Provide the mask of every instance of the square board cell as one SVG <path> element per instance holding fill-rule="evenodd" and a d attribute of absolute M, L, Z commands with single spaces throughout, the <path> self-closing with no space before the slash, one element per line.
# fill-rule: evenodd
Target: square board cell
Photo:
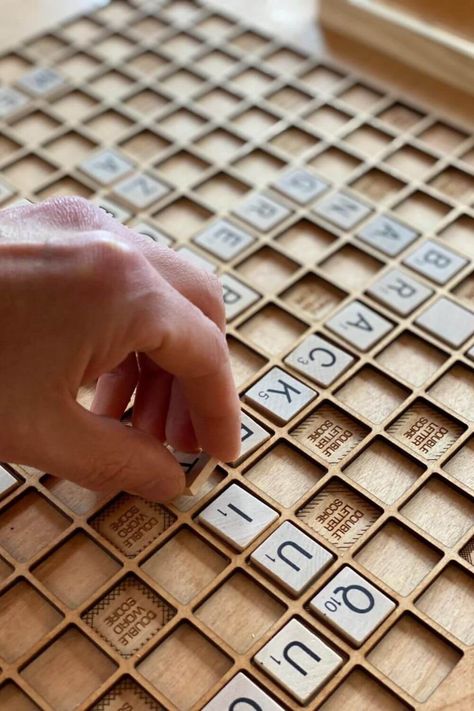
<path fill-rule="evenodd" d="M 287 350 L 307 329 L 307 325 L 282 309 L 269 303 L 248 320 L 241 324 L 238 330 L 246 339 L 270 355 L 277 355 Z"/>
<path fill-rule="evenodd" d="M 400 406 L 410 393 L 409 391 L 371 366 L 366 365 L 359 370 L 336 391 L 335 395 L 339 401 L 367 419 L 374 424 L 378 424 L 384 421 Z"/>
<path fill-rule="evenodd" d="M 406 183 L 396 178 L 384 171 L 378 168 L 373 168 L 368 170 L 350 184 L 351 189 L 362 195 L 367 199 L 371 200 L 376 203 L 382 204 L 383 202 L 391 204 L 398 193 L 405 188 Z"/>
<path fill-rule="evenodd" d="M 423 232 L 436 230 L 441 221 L 447 216 L 451 209 L 449 205 L 428 195 L 422 191 L 416 191 L 400 202 L 393 210 L 402 220 L 407 222 L 415 228 Z"/>
<path fill-rule="evenodd" d="M 302 219 L 294 224 L 275 238 L 277 244 L 285 249 L 290 255 L 301 263 L 306 264 L 317 260 L 331 245 L 336 240 L 336 236 L 312 222 L 306 219 Z"/>
<path fill-rule="evenodd" d="M 262 356 L 237 339 L 231 336 L 227 336 L 227 343 L 234 382 L 238 390 L 246 386 L 249 380 L 251 379 L 265 367 L 267 360 Z"/>
<path fill-rule="evenodd" d="M 428 342 L 409 332 L 405 331 L 393 341 L 376 356 L 376 361 L 388 371 L 411 385 L 420 386 L 428 380 L 441 366 L 446 359 L 446 355 Z"/>
<path fill-rule="evenodd" d="M 470 421 L 474 421 L 474 374 L 473 369 L 460 363 L 456 363 L 437 380 L 431 387 L 428 392 L 438 402 L 452 410 L 458 415 Z"/>
<path fill-rule="evenodd" d="M 362 709 L 368 711 L 409 711 L 409 707 L 397 697 L 390 692 L 370 675 L 360 667 L 356 667 L 344 680 L 330 696 L 320 707 L 320 711 L 338 711 L 342 708 Z"/>
<path fill-rule="evenodd" d="M 275 174 L 287 164 L 284 161 L 259 148 L 252 150 L 233 162 L 233 168 L 239 171 L 243 178 L 253 183 L 257 186 L 265 184 L 274 178 Z"/>
<path fill-rule="evenodd" d="M 474 219 L 466 214 L 462 214 L 455 219 L 436 236 L 444 242 L 462 253 L 467 255 L 472 259 L 474 256 L 474 244 L 470 238 L 474 225 Z"/>
<path fill-rule="evenodd" d="M 463 484 L 469 487 L 474 491 L 474 436 L 471 436 L 454 454 L 451 458 L 442 465 L 443 470 L 459 481 Z"/>
<path fill-rule="evenodd" d="M 121 678 L 99 701 L 90 708 L 90 711 L 166 711 L 164 707 L 159 703 L 131 678 L 126 676 Z"/>
<path fill-rule="evenodd" d="M 270 145 L 276 148 L 283 154 L 285 159 L 296 156 L 299 157 L 313 149 L 319 143 L 319 139 L 312 134 L 295 127 L 291 127 L 282 131 L 269 141 Z"/>
<path fill-rule="evenodd" d="M 153 215 L 153 216 L 162 229 L 176 239 L 185 240 L 201 229 L 204 222 L 212 217 L 212 213 L 188 198 L 179 198 Z"/>
<path fill-rule="evenodd" d="M 42 485 L 56 498 L 72 511 L 78 515 L 86 514 L 103 503 L 107 499 L 107 495 L 103 492 L 92 491 L 67 480 L 63 479 L 59 479 L 49 475 L 47 475 L 41 479 Z"/>
<path fill-rule="evenodd" d="M 8 709 L 10 708 L 16 711 L 40 711 L 39 707 L 15 684 L 10 681 L 8 681 L 0 687 L 0 708 Z"/>
<path fill-rule="evenodd" d="M 344 180 L 349 180 L 349 177 L 361 166 L 361 161 L 356 158 L 352 155 L 339 148 L 332 146 L 317 154 L 314 158 L 310 159 L 308 163 L 327 179 L 339 185 Z"/>
<path fill-rule="evenodd" d="M 308 273 L 300 279 L 292 284 L 289 288 L 279 295 L 282 300 L 290 305 L 290 307 L 299 310 L 302 316 L 311 319 L 312 323 L 320 322 L 333 311 L 337 306 L 345 297 L 346 293 L 321 277 L 312 273 Z"/>
<path fill-rule="evenodd" d="M 190 140 L 206 123 L 205 119 L 193 112 L 184 109 L 180 109 L 162 119 L 157 119 L 157 125 L 174 141 L 181 142 Z"/>
<path fill-rule="evenodd" d="M 342 338 L 351 345 L 364 352 L 368 351 L 379 341 L 392 330 L 393 324 L 388 320 L 361 302 L 356 300 L 349 303 L 339 312 L 334 315 L 327 323 L 327 328 Z"/>
<path fill-rule="evenodd" d="M 86 121 L 84 125 L 92 132 L 95 137 L 102 141 L 118 140 L 133 124 L 132 120 L 115 110 L 110 109 L 101 113 Z"/>
<path fill-rule="evenodd" d="M 272 291 L 276 291 L 283 287 L 297 269 L 298 265 L 292 260 L 273 249 L 265 245 L 242 262 L 235 269 L 257 289 L 267 292 Z"/>
<path fill-rule="evenodd" d="M 378 260 L 357 248 L 351 245 L 345 245 L 331 254 L 328 258 L 321 262 L 319 266 L 326 276 L 338 283 L 346 289 L 360 289 L 364 287 L 378 271 L 382 268 L 383 264 Z"/>
<path fill-rule="evenodd" d="M 244 654 L 275 624 L 286 610 L 285 606 L 258 584 L 249 576 L 237 570 L 194 611 L 194 616 L 239 654 Z"/>
<path fill-rule="evenodd" d="M 317 396 L 317 392 L 278 367 L 274 367 L 269 371 L 249 389 L 245 393 L 245 400 L 261 411 L 272 420 L 284 425 Z"/>
<path fill-rule="evenodd" d="M 306 457 L 291 447 L 286 443 L 281 441 L 267 451 L 245 471 L 244 476 L 268 496 L 285 508 L 291 508 L 308 491 L 316 485 L 326 472 L 322 467 L 312 460 Z"/>

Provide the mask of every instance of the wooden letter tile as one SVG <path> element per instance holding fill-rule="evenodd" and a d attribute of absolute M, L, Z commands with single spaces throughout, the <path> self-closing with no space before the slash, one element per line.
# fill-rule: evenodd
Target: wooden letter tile
<path fill-rule="evenodd" d="M 184 452 L 174 451 L 173 454 L 181 466 L 185 473 L 186 481 L 186 487 L 184 491 L 184 495 L 193 495 L 197 493 L 206 480 L 213 472 L 217 464 L 217 460 L 203 452 L 190 453 Z"/>
<path fill-rule="evenodd" d="M 241 414 L 241 448 L 239 456 L 234 462 L 234 465 L 237 465 L 247 457 L 260 446 L 270 438 L 270 433 L 243 411 Z"/>
<path fill-rule="evenodd" d="M 355 362 L 354 357 L 318 335 L 310 335 L 293 351 L 285 359 L 285 363 L 323 387 L 329 386 Z"/>
<path fill-rule="evenodd" d="M 403 263 L 436 283 L 442 285 L 444 284 L 462 268 L 467 264 L 467 260 L 441 245 L 432 240 L 427 240 L 405 259 Z"/>
<path fill-rule="evenodd" d="M 109 149 L 105 149 L 82 162 L 79 167 L 82 171 L 102 185 L 109 185 L 129 173 L 133 168 L 133 164 L 121 154 L 115 150 Z"/>
<path fill-rule="evenodd" d="M 234 214 L 258 230 L 264 232 L 268 232 L 292 213 L 289 209 L 266 196 L 261 194 L 255 194 L 245 201 L 238 207 L 233 210 Z"/>
<path fill-rule="evenodd" d="M 322 217 L 343 230 L 350 230 L 371 212 L 371 208 L 367 205 L 347 194 L 341 192 L 337 192 L 325 198 L 312 209 L 320 217 Z"/>
<path fill-rule="evenodd" d="M 235 226 L 227 220 L 219 220 L 198 234 L 193 241 L 197 244 L 224 261 L 229 261 L 251 244 L 255 239 L 252 235 Z"/>
<path fill-rule="evenodd" d="M 232 320 L 261 298 L 260 294 L 233 277 L 229 274 L 224 274 L 221 278 L 221 282 L 223 289 L 223 297 L 227 322 Z"/>
<path fill-rule="evenodd" d="M 305 169 L 298 168 L 286 172 L 273 183 L 274 187 L 286 196 L 301 205 L 306 205 L 329 188 L 329 183 L 321 178 L 316 176 Z"/>
<path fill-rule="evenodd" d="M 424 311 L 416 320 L 416 324 L 442 341 L 455 348 L 459 348 L 463 343 L 473 335 L 474 331 L 474 313 L 468 309 L 464 308 L 444 297 L 441 297 Z"/>
<path fill-rule="evenodd" d="M 28 98 L 20 92 L 10 87 L 0 87 L 0 119 L 4 119 L 11 116 L 20 109 L 25 107 L 28 102 Z"/>
<path fill-rule="evenodd" d="M 38 97 L 46 95 L 61 88 L 65 85 L 65 80 L 60 74 L 53 69 L 38 67 L 22 77 L 17 84 L 33 96 Z"/>
<path fill-rule="evenodd" d="M 367 351 L 389 332 L 393 327 L 392 323 L 369 308 L 359 301 L 353 301 L 344 308 L 327 322 L 327 327 L 346 341 L 362 351 Z"/>
<path fill-rule="evenodd" d="M 4 466 L 0 465 L 0 499 L 8 494 L 16 488 L 19 484 L 18 479 Z"/>
<path fill-rule="evenodd" d="M 411 228 L 406 226 L 389 216 L 385 215 L 379 215 L 368 222 L 357 234 L 358 238 L 389 256 L 396 256 L 416 239 L 419 235 Z"/>
<path fill-rule="evenodd" d="M 394 269 L 384 274 L 367 289 L 367 293 L 399 315 L 403 316 L 407 316 L 432 295 L 433 290 L 399 269 Z"/>
<path fill-rule="evenodd" d="M 210 702 L 203 707 L 202 711 L 225 711 L 233 709 L 237 711 L 239 706 L 248 707 L 249 711 L 253 709 L 260 711 L 284 711 L 282 707 L 274 701 L 245 674 L 239 672 Z"/>
<path fill-rule="evenodd" d="M 114 194 L 120 197 L 133 208 L 140 209 L 145 209 L 166 195 L 170 190 L 166 185 L 151 176 L 144 174 L 135 174 L 120 182 L 114 189 Z"/>
<path fill-rule="evenodd" d="M 281 423 L 286 423 L 317 396 L 317 392 L 308 387 L 301 382 L 278 367 L 274 367 L 245 393 L 246 400 L 259 409 L 272 419 Z"/>

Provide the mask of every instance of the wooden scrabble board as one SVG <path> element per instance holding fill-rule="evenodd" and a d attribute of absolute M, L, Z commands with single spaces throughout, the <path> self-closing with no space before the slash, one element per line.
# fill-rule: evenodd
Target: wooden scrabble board
<path fill-rule="evenodd" d="M 125 493 L 109 498 L 22 466 L 0 467 L 0 708 L 5 711 L 90 709 L 95 711 L 340 709 L 367 710 L 473 708 L 474 421 L 474 140 L 468 131 L 323 59 L 299 51 L 228 14 L 190 0 L 117 0 L 91 14 L 56 26 L 0 55 L 0 202 L 3 207 L 23 199 L 37 201 L 57 195 L 79 194 L 94 201 L 128 224 L 221 275 L 228 318 L 228 343 L 242 404 L 242 455 L 235 465 L 219 464 L 197 493 L 162 506 Z"/>

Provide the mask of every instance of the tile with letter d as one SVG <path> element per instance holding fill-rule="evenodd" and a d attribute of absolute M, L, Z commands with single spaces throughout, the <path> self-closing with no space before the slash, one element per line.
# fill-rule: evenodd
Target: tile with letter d
<path fill-rule="evenodd" d="M 202 711 L 239 711 L 240 708 L 243 711 L 283 711 L 283 708 L 272 699 L 244 673 L 240 672 L 230 681 L 223 688 L 207 705 L 203 707 Z"/>
<path fill-rule="evenodd" d="M 353 356 L 318 335 L 310 335 L 301 342 L 285 359 L 285 363 L 323 387 L 327 387 L 352 365 L 355 360 Z"/>
<path fill-rule="evenodd" d="M 226 320 L 229 321 L 236 317 L 261 298 L 260 294 L 227 273 L 221 276 L 221 282 L 223 290 L 223 298 L 226 316 Z"/>
<path fill-rule="evenodd" d="M 329 183 L 321 178 L 302 168 L 296 168 L 282 174 L 272 185 L 286 196 L 303 206 L 307 204 L 328 189 Z"/>
<path fill-rule="evenodd" d="M 286 521 L 271 534 L 251 555 L 251 561 L 261 568 L 270 576 L 295 596 L 300 594 L 324 571 L 334 558 L 331 553 L 292 523 Z"/>
<path fill-rule="evenodd" d="M 348 639 L 354 646 L 359 647 L 374 631 L 396 607 L 395 603 L 371 583 L 348 566 L 344 566 L 340 571 L 310 602 L 310 609 L 323 618 L 342 635 Z"/>
<path fill-rule="evenodd" d="M 279 423 L 286 423 L 318 395 L 318 393 L 278 367 L 274 367 L 251 387 L 245 394 L 245 399 L 263 412 L 269 417 Z"/>
<path fill-rule="evenodd" d="M 411 254 L 404 259 L 403 263 L 438 284 L 443 285 L 463 267 L 467 264 L 467 260 L 445 247 L 432 240 L 427 240 Z"/>
<path fill-rule="evenodd" d="M 351 229 L 369 215 L 372 209 L 367 205 L 349 195 L 342 192 L 336 192 L 320 201 L 313 209 L 316 214 L 334 224 L 345 231 Z"/>
<path fill-rule="evenodd" d="M 198 245 L 224 261 L 229 261 L 255 241 L 255 237 L 237 227 L 227 220 L 221 219 L 208 227 L 197 235 L 193 240 Z"/>
<path fill-rule="evenodd" d="M 254 662 L 296 699 L 302 704 L 306 704 L 323 685 L 343 664 L 343 659 L 315 634 L 297 620 L 292 618 L 255 656 Z"/>
<path fill-rule="evenodd" d="M 239 206 L 233 210 L 234 214 L 258 230 L 264 232 L 269 231 L 291 214 L 291 210 L 266 196 L 261 194 L 255 194 L 245 201 Z"/>
<path fill-rule="evenodd" d="M 232 464 L 236 465 L 240 463 L 260 446 L 270 438 L 271 434 L 252 418 L 244 412 L 241 412 L 241 448 L 239 456 Z"/>
<path fill-rule="evenodd" d="M 411 228 L 386 215 L 379 215 L 371 220 L 358 232 L 357 237 L 363 241 L 389 256 L 396 256 L 413 242 L 418 236 L 417 232 Z"/>
<path fill-rule="evenodd" d="M 430 306 L 416 319 L 415 323 L 426 331 L 454 348 L 458 348 L 474 334 L 474 314 L 472 311 L 460 306 L 449 299 L 441 297 Z"/>
<path fill-rule="evenodd" d="M 399 315 L 405 316 L 411 313 L 421 304 L 425 301 L 433 294 L 433 290 L 399 269 L 392 269 L 376 281 L 367 289 L 367 293 Z"/>
<path fill-rule="evenodd" d="M 387 334 L 393 327 L 392 323 L 359 301 L 353 301 L 346 306 L 326 323 L 326 327 L 363 352 L 367 351 Z"/>
<path fill-rule="evenodd" d="M 241 551 L 260 535 L 266 528 L 278 518 L 280 514 L 242 487 L 236 484 L 232 484 L 215 499 L 199 514 L 198 519 L 201 523 L 225 540 L 237 550 Z"/>

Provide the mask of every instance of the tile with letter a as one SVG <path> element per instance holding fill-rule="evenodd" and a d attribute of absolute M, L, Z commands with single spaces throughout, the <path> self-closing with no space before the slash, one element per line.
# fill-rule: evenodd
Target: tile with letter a
<path fill-rule="evenodd" d="M 474 334 L 474 313 L 466 308 L 462 307 L 445 297 L 441 297 L 424 311 L 416 320 L 415 323 L 429 333 L 438 338 L 442 341 L 455 348 L 459 347 Z"/>
<path fill-rule="evenodd" d="M 315 634 L 297 620 L 292 618 L 255 656 L 253 661 L 287 691 L 302 704 L 306 704 L 322 686 L 343 664 L 343 659 Z"/>
<path fill-rule="evenodd" d="M 327 328 L 334 332 L 349 343 L 353 345 L 361 351 L 367 351 L 380 340 L 393 328 L 393 324 L 359 301 L 353 301 L 346 306 L 326 323 Z"/>
<path fill-rule="evenodd" d="M 202 711 L 240 711 L 278 711 L 284 711 L 282 707 L 274 701 L 245 674 L 240 671 L 207 705 L 203 707 Z"/>
<path fill-rule="evenodd" d="M 16 477 L 13 476 L 8 469 L 0 465 L 0 499 L 8 494 L 15 488 L 20 484 Z"/>
<path fill-rule="evenodd" d="M 261 298 L 260 294 L 227 273 L 221 276 L 221 282 L 223 289 L 223 298 L 227 322 L 232 320 Z"/>
<path fill-rule="evenodd" d="M 372 210 L 369 206 L 342 192 L 336 192 L 319 202 L 313 209 L 316 214 L 334 224 L 345 231 L 351 229 L 363 219 L 369 215 Z"/>
<path fill-rule="evenodd" d="M 22 93 L 10 87 L 0 87 L 0 119 L 6 119 L 22 108 L 25 107 L 28 102 L 28 98 Z"/>
<path fill-rule="evenodd" d="M 278 518 L 278 512 L 261 501 L 242 487 L 236 484 L 232 484 L 215 499 L 199 514 L 198 519 L 201 523 L 225 540 L 237 550 L 241 551 L 260 535 L 266 528 Z"/>
<path fill-rule="evenodd" d="M 403 263 L 436 283 L 442 285 L 448 281 L 463 267 L 467 264 L 467 260 L 445 247 L 437 244 L 434 240 L 427 240 L 411 254 L 404 259 Z"/>
<path fill-rule="evenodd" d="M 256 240 L 253 236 L 224 219 L 221 219 L 211 225 L 203 231 L 198 234 L 193 240 L 196 244 L 210 252 L 210 253 L 224 261 L 229 261 Z"/>
<path fill-rule="evenodd" d="M 141 234 L 145 236 L 149 237 L 158 243 L 164 246 L 169 246 L 173 244 L 173 240 L 159 230 L 155 228 L 145 222 L 139 222 L 131 227 L 132 230 Z"/>
<path fill-rule="evenodd" d="M 418 281 L 399 269 L 393 269 L 385 274 L 377 280 L 367 289 L 367 293 L 399 315 L 406 316 L 413 312 L 417 307 L 425 301 L 433 294 L 433 290 Z"/>
<path fill-rule="evenodd" d="M 144 209 L 156 202 L 170 192 L 170 188 L 153 177 L 146 174 L 135 174 L 120 182 L 114 189 L 114 194 L 120 197 L 134 208 L 139 209 Z"/>
<path fill-rule="evenodd" d="M 109 149 L 105 149 L 87 159 L 80 164 L 79 168 L 86 174 L 102 185 L 108 185 L 123 177 L 133 169 L 133 164 L 116 150 Z"/>
<path fill-rule="evenodd" d="M 386 215 L 379 215 L 367 223 L 358 233 L 357 237 L 363 241 L 389 256 L 396 256 L 413 242 L 418 236 L 417 232 L 411 228 Z"/>
<path fill-rule="evenodd" d="M 214 273 L 217 269 L 217 265 L 209 260 L 203 257 L 195 251 L 185 246 L 183 246 L 176 249 L 176 253 L 180 255 L 184 259 L 188 262 L 192 264 L 196 267 L 210 273 Z"/>
<path fill-rule="evenodd" d="M 335 557 L 321 545 L 290 522 L 286 521 L 271 534 L 251 555 L 251 561 L 261 568 L 292 594 L 296 596 L 302 593 L 327 567 Z"/>
<path fill-rule="evenodd" d="M 260 446 L 270 438 L 271 434 L 252 418 L 244 412 L 241 412 L 241 448 L 239 456 L 232 464 L 236 465 L 240 463 Z"/>
<path fill-rule="evenodd" d="M 58 72 L 51 68 L 38 67 L 29 72 L 20 79 L 18 83 L 19 87 L 25 90 L 33 96 L 38 97 L 44 96 L 63 87 L 66 83 L 64 78 Z"/>
<path fill-rule="evenodd" d="M 274 367 L 251 387 L 245 394 L 245 399 L 278 423 L 286 423 L 317 396 L 317 392 L 278 367 Z"/>
<path fill-rule="evenodd" d="M 258 230 L 264 232 L 268 232 L 274 227 L 291 214 L 291 210 L 266 196 L 261 194 L 255 194 L 245 201 L 239 206 L 233 210 L 234 214 Z"/>
<path fill-rule="evenodd" d="M 321 386 L 327 387 L 352 365 L 355 360 L 353 356 L 318 335 L 310 335 L 294 350 L 286 357 L 284 362 L 292 367 Z"/>
<path fill-rule="evenodd" d="M 310 602 L 310 609 L 323 618 L 342 635 L 348 639 L 354 646 L 359 647 L 374 631 L 396 607 L 395 603 L 371 583 L 348 566 L 344 566 L 336 576 L 330 580 Z"/>
<path fill-rule="evenodd" d="M 293 200 L 301 205 L 307 204 L 328 189 L 330 183 L 314 175 L 307 170 L 301 168 L 297 168 L 282 174 L 272 185 L 286 196 Z"/>

